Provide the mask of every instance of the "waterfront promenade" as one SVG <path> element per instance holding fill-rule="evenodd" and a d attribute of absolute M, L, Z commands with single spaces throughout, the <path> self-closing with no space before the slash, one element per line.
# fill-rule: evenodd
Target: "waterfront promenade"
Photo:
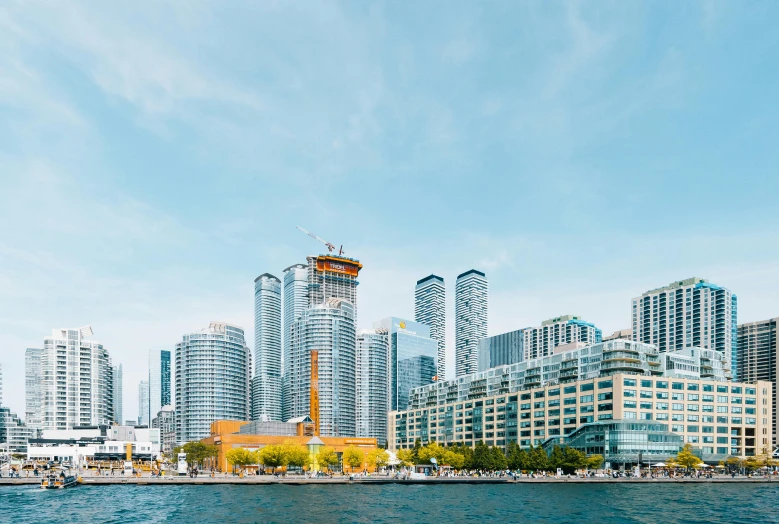
<path fill-rule="evenodd" d="M 487 477 L 476 478 L 472 477 L 430 477 L 423 479 L 397 479 L 393 477 L 357 477 L 352 480 L 347 476 L 330 478 L 276 477 L 264 475 L 240 478 L 236 476 L 191 478 L 187 476 L 155 477 L 147 477 L 87 476 L 82 478 L 82 486 L 133 485 L 166 486 L 181 485 L 325 485 L 352 484 L 376 485 L 385 484 L 426 484 L 430 485 L 457 484 L 485 485 L 492 484 L 668 484 L 677 483 L 708 484 L 717 483 L 750 484 L 779 483 L 779 480 L 768 477 L 729 477 L 723 476 L 711 478 L 654 478 L 568 477 L 511 478 Z M 0 478 L 0 487 L 26 485 L 38 485 L 41 479 L 33 477 L 23 478 Z"/>

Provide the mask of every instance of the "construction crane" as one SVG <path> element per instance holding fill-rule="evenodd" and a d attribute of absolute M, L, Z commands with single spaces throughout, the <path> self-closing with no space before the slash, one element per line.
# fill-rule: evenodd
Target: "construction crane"
<path fill-rule="evenodd" d="M 319 237 L 307 230 L 299 226 L 296 226 L 297 229 L 318 241 L 326 245 L 330 253 L 334 252 L 336 248 L 335 245 Z M 339 256 L 344 254 L 343 247 L 341 244 L 338 253 Z"/>

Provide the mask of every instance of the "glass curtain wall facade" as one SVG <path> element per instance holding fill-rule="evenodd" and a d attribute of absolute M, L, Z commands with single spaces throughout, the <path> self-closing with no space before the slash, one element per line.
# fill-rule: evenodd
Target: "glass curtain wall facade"
<path fill-rule="evenodd" d="M 139 408 L 138 423 L 140 425 L 150 426 L 151 422 L 150 411 L 150 389 L 148 381 L 140 381 L 138 389 L 138 404 Z"/>
<path fill-rule="evenodd" d="M 435 275 L 431 275 L 418 281 L 415 288 L 415 321 L 430 327 L 430 337 L 438 342 L 437 363 L 437 373 L 438 380 L 444 380 L 446 376 L 446 343 L 445 339 L 446 325 L 445 290 L 445 284 L 444 279 Z"/>
<path fill-rule="evenodd" d="M 149 420 L 153 419 L 163 406 L 171 405 L 171 355 L 170 351 L 164 350 L 149 350 L 149 378 L 148 382 L 149 392 L 148 402 L 149 406 L 148 413 Z"/>
<path fill-rule="evenodd" d="M 280 421 L 282 417 L 282 391 L 281 386 L 282 364 L 282 314 L 281 281 L 276 277 L 267 273 L 256 278 L 254 282 L 255 330 L 255 340 L 254 377 L 252 383 L 252 420 Z"/>
<path fill-rule="evenodd" d="M 217 420 L 248 420 L 250 413 L 249 391 L 250 375 L 250 352 L 245 343 L 244 332 L 240 327 L 222 322 L 210 322 L 209 327 L 194 333 L 184 335 L 181 342 L 176 344 L 175 387 L 176 437 L 179 444 L 203 439 L 209 436 L 211 423 Z"/>
<path fill-rule="evenodd" d="M 27 426 L 31 428 L 40 428 L 42 415 L 42 360 L 43 350 L 38 348 L 27 348 L 25 354 L 25 421 Z"/>
<path fill-rule="evenodd" d="M 485 273 L 473 269 L 459 275 L 456 280 L 455 297 L 455 346 L 456 376 L 458 377 L 478 371 L 478 342 L 488 334 L 488 283 Z"/>
<path fill-rule="evenodd" d="M 737 296 L 727 289 L 711 283 L 701 278 L 694 277 L 685 280 L 674 282 L 664 287 L 648 291 L 632 300 L 632 316 L 633 340 L 656 345 L 661 352 L 677 350 L 687 347 L 700 347 L 715 350 L 727 355 L 730 366 L 735 366 L 737 360 Z M 734 379 L 740 380 L 736 370 L 732 368 Z"/>
<path fill-rule="evenodd" d="M 483 371 L 497 366 L 513 364 L 520 362 L 524 359 L 524 330 L 517 330 L 511 332 L 484 338 L 479 341 L 478 350 L 479 359 L 478 362 L 478 371 Z"/>
<path fill-rule="evenodd" d="M 753 382 L 757 380 L 765 380 L 773 383 L 773 395 L 772 434 L 773 446 L 779 445 L 777 414 L 777 378 L 779 374 L 779 340 L 777 336 L 777 324 L 779 318 L 773 318 L 768 320 L 746 323 L 738 326 L 738 353 L 736 362 L 737 374 L 743 382 Z"/>
<path fill-rule="evenodd" d="M 356 387 L 357 391 L 356 422 L 356 437 L 376 438 L 378 443 L 386 445 L 387 437 L 387 416 L 390 408 L 389 395 L 389 347 L 388 334 L 386 330 L 380 328 L 371 330 L 359 330 L 357 337 Z"/>
<path fill-rule="evenodd" d="M 41 429 L 71 429 L 75 426 L 109 424 L 114 421 L 113 406 L 113 368 L 108 351 L 101 343 L 85 340 L 93 334 L 91 326 L 78 329 L 54 329 L 51 337 L 45 337 L 41 359 L 42 381 L 41 409 L 42 413 Z"/>
<path fill-rule="evenodd" d="M 389 317 L 375 323 L 375 327 L 387 331 L 390 349 L 390 406 L 392 410 L 403 409 L 408 405 L 409 392 L 414 388 L 432 383 L 437 371 L 436 359 L 438 354 L 438 342 L 429 337 L 430 328 L 424 324 L 394 317 Z"/>
<path fill-rule="evenodd" d="M 294 323 L 301 318 L 304 311 L 308 306 L 308 287 L 307 266 L 303 264 L 296 264 L 284 269 L 283 286 L 283 363 L 282 386 L 282 420 L 286 421 L 293 417 L 293 412 L 291 399 L 290 378 L 293 374 L 300 371 L 293 364 L 296 360 L 292 352 L 292 334 Z"/>
<path fill-rule="evenodd" d="M 604 458 L 604 468 L 624 467 L 629 464 L 647 463 L 656 463 L 674 458 L 684 446 L 683 436 L 670 432 L 667 424 L 648 422 L 622 421 L 588 423 L 583 425 L 569 435 L 557 438 L 549 438 L 542 445 L 549 454 L 555 445 L 570 447 L 589 454 L 601 454 Z"/>
<path fill-rule="evenodd" d="M 117 424 L 123 424 L 123 373 L 122 364 L 118 364 L 117 366 L 114 366 L 113 377 L 113 381 L 114 385 L 113 389 L 114 405 L 114 419 Z"/>

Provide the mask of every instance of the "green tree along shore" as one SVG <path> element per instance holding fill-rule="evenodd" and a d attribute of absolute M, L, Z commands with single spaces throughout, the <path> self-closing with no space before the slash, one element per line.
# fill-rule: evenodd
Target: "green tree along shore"
<path fill-rule="evenodd" d="M 509 442 L 505 454 L 501 447 L 487 445 L 480 441 L 473 448 L 460 444 L 456 444 L 450 447 L 444 447 L 435 442 L 431 442 L 424 446 L 418 440 L 411 450 L 398 450 L 397 456 L 402 465 L 431 463 L 433 457 L 440 466 L 449 466 L 454 469 L 481 470 L 501 470 L 506 469 L 526 471 L 556 471 L 559 467 L 566 475 L 580 469 L 599 469 L 605 461 L 601 455 L 588 455 L 573 448 L 555 446 L 549 455 L 540 447 L 532 447 L 528 450 L 522 449 L 514 442 Z"/>

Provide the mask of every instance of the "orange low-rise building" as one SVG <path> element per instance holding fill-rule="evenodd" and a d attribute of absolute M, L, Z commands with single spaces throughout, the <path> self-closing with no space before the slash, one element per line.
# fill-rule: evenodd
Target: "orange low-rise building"
<path fill-rule="evenodd" d="M 218 447 L 217 468 L 221 471 L 231 471 L 231 466 L 227 463 L 226 454 L 230 449 L 239 448 L 255 451 L 269 445 L 277 445 L 289 441 L 306 446 L 309 452 L 309 463 L 305 470 L 316 471 L 320 469 L 315 456 L 324 445 L 333 448 L 339 458 L 339 465 L 332 469 L 340 469 L 342 462 L 342 454 L 347 447 L 354 446 L 366 453 L 377 448 L 377 441 L 373 438 L 341 437 L 320 437 L 314 436 L 313 423 L 309 417 L 302 417 L 285 423 L 277 422 L 255 422 L 224 420 L 214 421 L 211 426 L 211 435 L 200 442 Z M 358 471 L 366 470 L 374 471 L 364 459 L 361 467 L 354 469 Z M 257 434 L 256 431 L 275 434 Z"/>

